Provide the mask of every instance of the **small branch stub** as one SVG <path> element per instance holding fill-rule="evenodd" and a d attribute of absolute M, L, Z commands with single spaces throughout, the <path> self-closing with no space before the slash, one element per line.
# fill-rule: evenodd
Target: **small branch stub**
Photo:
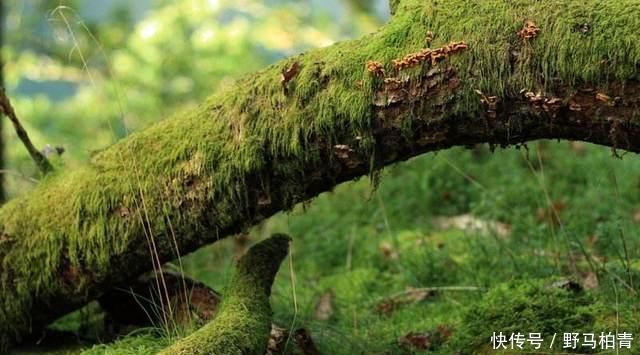
<path fill-rule="evenodd" d="M 12 123 L 17 134 L 32 158 L 42 173 L 47 174 L 53 170 L 52 166 L 45 156 L 33 145 L 26 131 L 20 122 L 10 101 L 7 96 L 4 88 L 0 88 L 0 110 Z"/>

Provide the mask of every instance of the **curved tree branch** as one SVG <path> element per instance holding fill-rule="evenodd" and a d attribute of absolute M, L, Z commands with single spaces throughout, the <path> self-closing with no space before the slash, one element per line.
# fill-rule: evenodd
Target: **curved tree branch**
<path fill-rule="evenodd" d="M 574 0 L 561 2 L 437 0 L 401 0 L 391 21 L 374 34 L 293 57 L 237 82 L 235 86 L 208 99 L 198 109 L 170 118 L 131 136 L 98 154 L 83 169 L 47 175 L 35 190 L 6 204 L 0 211 L 0 349 L 45 324 L 166 261 L 240 231 L 276 213 L 310 199 L 340 183 L 366 175 L 389 164 L 431 151 L 480 143 L 506 146 L 543 138 L 582 140 L 636 152 L 640 151 L 640 86 L 638 75 L 640 59 L 640 17 L 632 15 L 640 6 L 639 0 L 609 2 Z"/>
<path fill-rule="evenodd" d="M 20 122 L 10 101 L 6 94 L 4 87 L 0 87 L 0 112 L 11 121 L 15 129 L 17 135 L 22 142 L 31 157 L 34 161 L 36 165 L 40 170 L 42 174 L 48 174 L 53 168 L 43 153 L 36 149 L 29 137 L 28 134 Z"/>
<path fill-rule="evenodd" d="M 276 274 L 282 261 L 287 255 L 290 238 L 285 235 L 275 235 L 270 238 L 255 245 L 238 261 L 236 273 L 232 279 L 227 290 L 218 315 L 209 323 L 194 333 L 162 351 L 159 355 L 189 355 L 264 354 L 267 347 L 271 329 L 272 310 L 269 299 L 273 282 Z"/>

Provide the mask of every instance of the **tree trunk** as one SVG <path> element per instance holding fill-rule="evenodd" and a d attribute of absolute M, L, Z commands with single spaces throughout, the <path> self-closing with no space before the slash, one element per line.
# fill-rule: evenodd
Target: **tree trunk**
<path fill-rule="evenodd" d="M 4 34 L 5 14 L 4 1 L 0 0 L 0 87 L 4 87 L 4 58 L 3 50 L 5 41 Z M 5 154 L 3 128 L 4 124 L 4 120 L 0 120 L 0 169 L 4 169 L 5 165 L 5 161 L 4 154 Z M 2 205 L 6 199 L 5 182 L 5 174 L 0 173 L 0 205 Z"/>
<path fill-rule="evenodd" d="M 225 91 L 212 96 L 197 109 L 172 117 L 125 139 L 93 157 L 83 169 L 59 171 L 44 179 L 34 191 L 8 202 L 0 211 L 0 344 L 4 347 L 68 312 L 164 262 L 245 229 L 279 211 L 286 210 L 337 185 L 414 156 L 459 145 L 486 143 L 505 146 L 542 138 L 581 140 L 636 152 L 640 151 L 640 86 L 638 79 L 640 44 L 640 0 L 601 1 L 591 0 L 543 1 L 393 0 L 395 16 L 376 33 L 293 57 L 243 79 Z"/>

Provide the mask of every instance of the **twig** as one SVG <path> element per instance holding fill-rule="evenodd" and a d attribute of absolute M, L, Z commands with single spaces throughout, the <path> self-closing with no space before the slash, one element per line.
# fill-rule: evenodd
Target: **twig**
<path fill-rule="evenodd" d="M 32 158 L 42 173 L 46 174 L 52 171 L 53 167 L 44 155 L 34 147 L 25 129 L 21 124 L 9 99 L 4 88 L 0 88 L 0 109 L 5 116 L 11 121 L 15 129 L 16 133 L 22 142 Z"/>

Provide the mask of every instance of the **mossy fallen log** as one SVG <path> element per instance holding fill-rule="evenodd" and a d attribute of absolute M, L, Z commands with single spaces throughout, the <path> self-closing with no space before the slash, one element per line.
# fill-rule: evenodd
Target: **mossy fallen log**
<path fill-rule="evenodd" d="M 254 246 L 238 261 L 235 273 L 226 292 L 220 311 L 215 319 L 194 333 L 161 352 L 160 355 L 220 355 L 265 354 L 271 330 L 272 312 L 269 299 L 271 292 L 271 287 L 281 262 L 287 254 L 290 238 L 284 235 L 276 235 Z"/>
<path fill-rule="evenodd" d="M 424 153 L 459 145 L 486 143 L 505 146 L 542 138 L 582 140 L 636 152 L 640 151 L 640 86 L 639 82 L 640 44 L 640 0 L 601 1 L 593 0 L 541 1 L 402 0 L 393 2 L 394 17 L 378 31 L 359 39 L 308 52 L 277 63 L 208 98 L 198 109 L 172 117 L 131 136 L 96 155 L 81 169 L 51 173 L 32 191 L 5 204 L 0 210 L 0 350 L 52 321 L 169 260 L 244 229 L 276 213 L 310 199 L 340 183 L 372 173 L 386 165 Z"/>

